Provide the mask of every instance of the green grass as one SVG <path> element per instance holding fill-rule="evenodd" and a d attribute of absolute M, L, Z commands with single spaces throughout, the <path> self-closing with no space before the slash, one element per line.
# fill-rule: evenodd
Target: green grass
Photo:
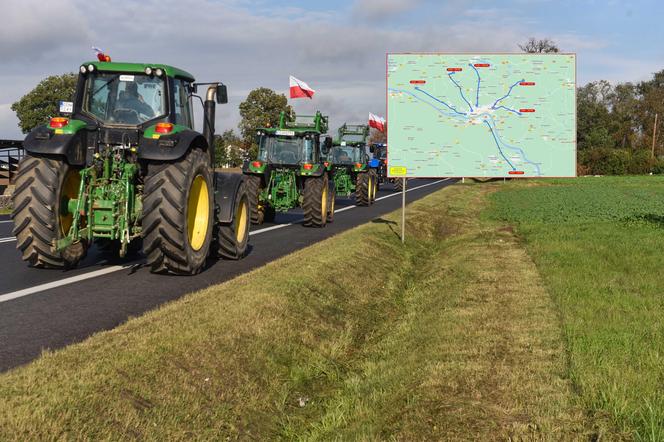
<path fill-rule="evenodd" d="M 488 216 L 493 219 L 516 225 L 518 235 L 522 238 L 559 310 L 568 353 L 569 373 L 578 394 L 578 403 L 593 416 L 608 418 L 617 431 L 639 440 L 664 440 L 664 279 L 662 258 L 664 250 L 664 179 L 657 177 L 635 177 L 615 178 L 604 177 L 540 182 L 540 186 L 518 183 L 505 185 L 490 197 L 493 204 Z"/>
<path fill-rule="evenodd" d="M 11 214 L 12 210 L 13 209 L 10 209 L 0 208 L 0 215 L 4 215 Z"/>
<path fill-rule="evenodd" d="M 211 439 L 386 440 L 564 440 L 622 436 L 600 419 L 587 418 L 574 395 L 556 310 L 533 263 L 510 228 L 499 222 L 478 216 L 494 186 L 453 186 L 414 203 L 408 210 L 407 244 L 400 245 L 395 213 L 312 246 L 228 282 L 188 296 L 84 342 L 56 352 L 48 352 L 34 362 L 0 376 L 0 440 L 85 439 Z"/>

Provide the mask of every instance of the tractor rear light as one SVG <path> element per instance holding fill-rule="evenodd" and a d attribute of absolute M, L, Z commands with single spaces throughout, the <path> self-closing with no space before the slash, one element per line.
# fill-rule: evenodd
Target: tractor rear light
<path fill-rule="evenodd" d="M 253 161 L 251 164 L 252 167 L 256 168 L 260 168 L 262 166 L 262 162 L 260 161 Z"/>
<path fill-rule="evenodd" d="M 171 123 L 157 123 L 155 128 L 155 132 L 161 134 L 167 134 L 171 132 L 172 132 L 174 125 Z"/>
<path fill-rule="evenodd" d="M 306 164 L 303 164 L 303 169 L 306 170 L 311 170 L 313 168 L 313 164 L 308 163 L 304 163 Z"/>
<path fill-rule="evenodd" d="M 355 163 L 355 167 L 359 169 L 360 168 L 362 168 L 362 164 L 360 163 Z"/>
<path fill-rule="evenodd" d="M 49 123 L 50 128 L 59 129 L 64 127 L 68 125 L 69 121 L 69 119 L 68 118 L 60 117 L 52 117 Z"/>

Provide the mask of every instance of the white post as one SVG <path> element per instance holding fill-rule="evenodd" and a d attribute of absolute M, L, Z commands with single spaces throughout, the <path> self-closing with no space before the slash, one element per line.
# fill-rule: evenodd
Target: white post
<path fill-rule="evenodd" d="M 403 177 L 402 180 L 402 209 L 401 236 L 402 244 L 405 243 L 405 212 L 406 190 L 406 182 L 407 182 L 405 177 Z"/>

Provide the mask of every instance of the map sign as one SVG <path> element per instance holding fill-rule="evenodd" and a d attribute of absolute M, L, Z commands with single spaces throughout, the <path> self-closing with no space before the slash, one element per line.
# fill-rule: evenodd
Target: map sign
<path fill-rule="evenodd" d="M 397 167 L 408 177 L 568 177 L 576 175 L 575 54 L 387 54 L 387 92 L 388 160 L 390 168 Z"/>

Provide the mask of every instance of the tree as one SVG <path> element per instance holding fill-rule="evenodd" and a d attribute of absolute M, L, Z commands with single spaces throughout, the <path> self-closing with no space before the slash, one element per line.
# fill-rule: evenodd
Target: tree
<path fill-rule="evenodd" d="M 387 136 L 386 132 L 382 132 L 372 128 L 370 130 L 370 134 L 368 142 L 369 144 L 378 143 L 386 143 L 387 141 Z"/>
<path fill-rule="evenodd" d="M 215 137 L 215 166 L 226 167 L 237 167 L 241 165 L 243 160 L 243 156 L 246 150 L 246 143 L 231 129 L 230 129 L 223 132 L 222 134 Z"/>
<path fill-rule="evenodd" d="M 241 120 L 238 126 L 244 141 L 252 152 L 256 150 L 255 137 L 255 133 L 258 127 L 274 126 L 278 125 L 280 113 L 284 110 L 290 117 L 294 116 L 292 107 L 288 104 L 286 96 L 282 94 L 278 94 L 274 91 L 268 88 L 261 87 L 251 91 L 248 95 L 245 101 L 240 104 L 239 109 Z"/>
<path fill-rule="evenodd" d="M 75 93 L 77 75 L 73 73 L 68 73 L 58 76 L 50 76 L 42 81 L 33 89 L 16 102 L 12 104 L 11 109 L 16 112 L 20 127 L 23 133 L 27 133 L 36 127 L 47 122 L 50 117 L 57 115 L 59 101 L 72 101 Z"/>
<path fill-rule="evenodd" d="M 615 147 L 615 140 L 612 135 L 613 131 L 613 122 L 610 110 L 611 105 L 614 95 L 613 87 L 607 81 L 601 80 L 602 81 L 592 82 L 577 89 L 577 146 L 580 151 L 585 149 L 598 148 L 611 148 Z"/>
<path fill-rule="evenodd" d="M 523 52 L 530 53 L 558 53 L 559 49 L 555 43 L 551 40 L 547 38 L 538 40 L 532 37 L 523 45 L 519 44 L 518 46 Z"/>

